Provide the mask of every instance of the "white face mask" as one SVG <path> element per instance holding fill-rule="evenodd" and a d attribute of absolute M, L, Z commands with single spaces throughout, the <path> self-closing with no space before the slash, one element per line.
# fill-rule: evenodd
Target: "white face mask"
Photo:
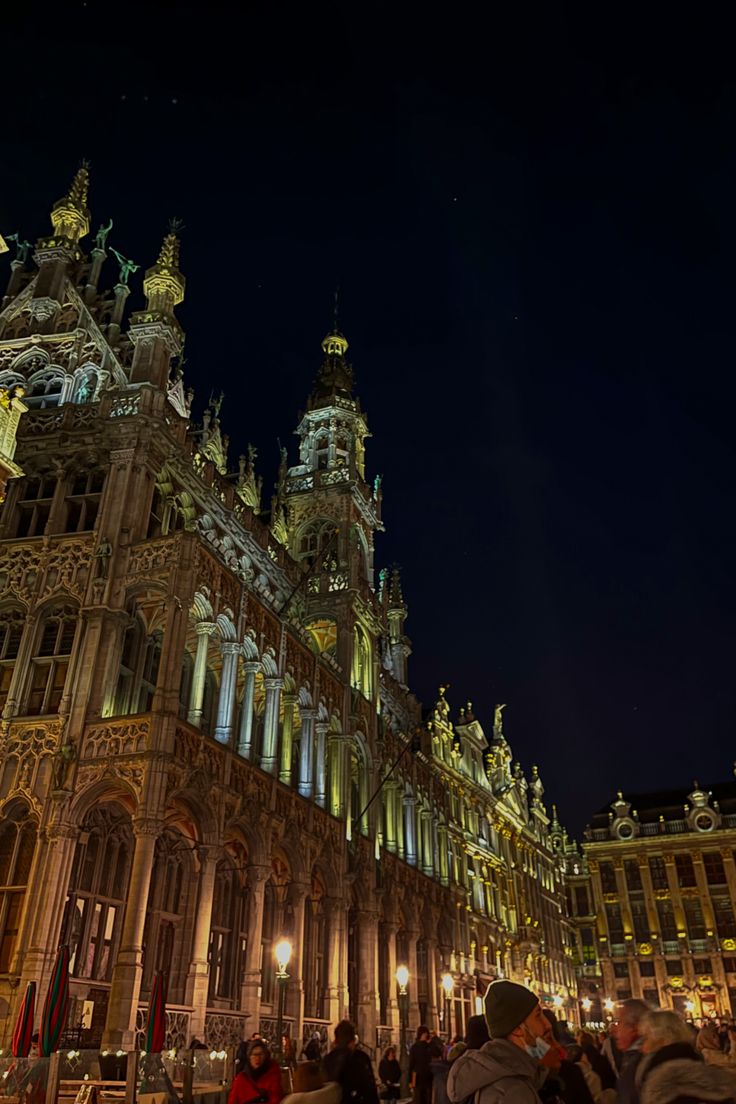
<path fill-rule="evenodd" d="M 537 1061 L 541 1061 L 551 1048 L 547 1042 L 541 1037 L 537 1036 L 534 1045 L 525 1044 L 525 1049 L 528 1054 Z"/>

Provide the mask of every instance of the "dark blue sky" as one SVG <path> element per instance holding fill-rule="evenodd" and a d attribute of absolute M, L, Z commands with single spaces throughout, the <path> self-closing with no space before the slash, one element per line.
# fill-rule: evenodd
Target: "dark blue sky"
<path fill-rule="evenodd" d="M 222 387 L 233 466 L 248 440 L 257 444 L 267 485 L 275 475 L 278 437 L 288 444 L 318 363 L 336 282 L 341 286 L 341 314 L 372 432 L 368 470 L 384 472 L 386 536 L 379 539 L 378 562 L 402 564 L 414 647 L 411 682 L 427 703 L 444 680 L 456 708 L 470 697 L 489 730 L 494 701 L 507 701 L 506 734 L 526 767 L 538 761 L 550 797 L 576 832 L 611 793 L 727 777 L 732 759 L 734 627 L 733 269 L 736 89 L 723 26 L 688 23 L 619 8 L 582 17 L 571 7 L 500 15 L 452 6 L 431 23 L 426 5 L 209 6 L 112 6 L 75 0 L 52 26 L 38 5 L 7 27 L 0 227 L 33 238 L 47 229 L 46 213 L 84 155 L 91 160 L 93 220 L 116 220 L 109 243 L 144 266 L 154 261 L 169 215 L 183 217 L 188 373 L 200 412 L 212 386 Z"/>

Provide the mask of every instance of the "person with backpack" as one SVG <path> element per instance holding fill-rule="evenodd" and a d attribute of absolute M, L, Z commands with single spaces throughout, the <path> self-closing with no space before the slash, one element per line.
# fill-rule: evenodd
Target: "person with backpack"
<path fill-rule="evenodd" d="M 342 1092 L 342 1104 L 378 1104 L 378 1092 L 372 1066 L 368 1055 L 357 1048 L 357 1035 L 354 1025 L 348 1020 L 342 1020 L 335 1026 L 333 1047 L 323 1059 L 322 1068 L 326 1082 L 339 1082 Z"/>

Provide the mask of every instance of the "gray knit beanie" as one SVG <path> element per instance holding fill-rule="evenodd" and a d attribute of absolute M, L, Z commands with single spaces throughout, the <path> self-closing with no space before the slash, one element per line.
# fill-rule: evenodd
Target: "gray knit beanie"
<path fill-rule="evenodd" d="M 506 980 L 500 980 L 490 983 L 485 996 L 485 1016 L 491 1038 L 502 1038 L 507 1036 L 524 1021 L 539 1004 L 538 997 L 529 989 L 522 985 Z"/>

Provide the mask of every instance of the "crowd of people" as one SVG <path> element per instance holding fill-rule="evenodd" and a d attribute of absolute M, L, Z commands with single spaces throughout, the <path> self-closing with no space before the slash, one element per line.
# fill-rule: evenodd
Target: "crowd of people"
<path fill-rule="evenodd" d="M 408 1053 L 408 1088 L 414 1104 L 736 1104 L 736 1026 L 731 1022 L 706 1022 L 699 1030 L 672 1011 L 649 1008 L 641 999 L 624 1000 L 608 1032 L 578 1031 L 575 1035 L 524 986 L 505 979 L 490 984 L 485 997 L 484 1014 L 470 1018 L 465 1035 L 445 1042 L 421 1024 Z M 369 1054 L 359 1047 L 354 1025 L 345 1019 L 335 1027 L 333 1045 L 323 1056 L 320 1036 L 313 1036 L 305 1046 L 299 1062 L 293 1060 L 292 1093 L 284 1094 L 281 1063 L 274 1061 L 264 1040 L 256 1036 L 240 1048 L 228 1104 L 355 1104 L 377 1104 L 381 1101 L 397 1102 L 402 1096 L 402 1068 L 396 1048 L 391 1045 L 380 1058 L 377 1083 Z"/>

